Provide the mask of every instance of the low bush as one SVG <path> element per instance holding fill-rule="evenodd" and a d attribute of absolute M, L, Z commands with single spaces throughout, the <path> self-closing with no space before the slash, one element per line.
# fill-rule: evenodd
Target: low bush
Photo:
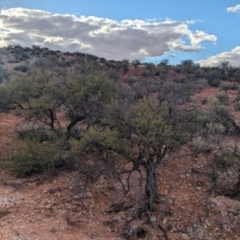
<path fill-rule="evenodd" d="M 45 131 L 38 126 L 34 124 L 30 123 L 26 124 L 23 124 L 19 125 L 16 129 L 17 138 L 21 140 L 30 139 L 38 139 L 39 142 L 49 141 L 49 140 L 53 139 L 53 137 L 50 132 L 49 134 L 47 131 Z"/>
<path fill-rule="evenodd" d="M 216 163 L 223 167 L 227 167 L 226 168 L 231 166 L 234 165 L 234 164 L 239 162 L 239 157 L 235 152 L 234 150 L 229 149 L 225 149 L 225 150 L 217 154 L 216 153 L 214 157 L 216 162 Z"/>
<path fill-rule="evenodd" d="M 25 65 L 17 65 L 19 66 L 15 66 L 14 69 L 14 70 L 23 72 L 27 72 L 29 69 L 29 67 Z"/>
<path fill-rule="evenodd" d="M 10 168 L 13 173 L 18 175 L 21 176 L 29 176 L 40 173 L 47 172 L 54 170 L 55 166 L 56 159 L 57 153 L 57 147 L 51 144 L 47 144 L 39 143 L 39 139 L 37 138 L 26 138 L 23 142 L 19 143 L 19 145 L 16 150 L 15 153 L 10 160 Z"/>
<path fill-rule="evenodd" d="M 217 87 L 221 84 L 221 79 L 220 72 L 217 70 L 211 70 L 211 71 L 207 73 L 206 77 L 208 81 L 208 83 L 210 86 Z"/>
<path fill-rule="evenodd" d="M 152 75 L 151 71 L 147 70 L 142 70 L 141 72 L 141 76 L 144 77 L 151 77 Z"/>
<path fill-rule="evenodd" d="M 221 83 L 220 85 L 220 89 L 224 91 L 233 90 L 238 90 L 238 85 L 235 83 Z"/>
<path fill-rule="evenodd" d="M 217 99 L 219 100 L 220 104 L 225 105 L 223 106 L 228 106 L 229 104 L 229 97 L 227 93 L 218 93 L 216 96 Z"/>
<path fill-rule="evenodd" d="M 236 111 L 240 111 L 240 101 L 236 101 L 234 105 L 234 110 Z"/>
<path fill-rule="evenodd" d="M 220 79 L 215 78 L 211 78 L 209 79 L 208 80 L 208 84 L 213 87 L 218 87 L 220 85 L 221 81 Z"/>
<path fill-rule="evenodd" d="M 203 97 L 201 100 L 201 103 L 204 105 L 208 103 L 208 98 L 207 97 Z"/>

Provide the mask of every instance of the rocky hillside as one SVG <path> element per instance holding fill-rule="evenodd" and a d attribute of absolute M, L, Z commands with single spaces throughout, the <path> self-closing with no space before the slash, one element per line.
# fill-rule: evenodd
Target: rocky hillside
<path fill-rule="evenodd" d="M 30 48 L 23 48 L 17 45 L 1 49 L 0 84 L 0 142 L 1 148 L 0 167 L 0 239 L 79 239 L 83 240 L 96 239 L 124 239 L 213 240 L 240 239 L 240 149 L 239 140 L 240 94 L 239 90 L 240 76 L 240 69 L 231 67 L 227 62 L 223 63 L 217 68 L 201 68 L 190 60 L 186 60 L 177 66 L 172 66 L 165 60 L 156 65 L 149 63 L 142 64 L 137 60 L 130 63 L 126 60 L 117 62 L 82 53 L 64 53 L 34 46 Z"/>

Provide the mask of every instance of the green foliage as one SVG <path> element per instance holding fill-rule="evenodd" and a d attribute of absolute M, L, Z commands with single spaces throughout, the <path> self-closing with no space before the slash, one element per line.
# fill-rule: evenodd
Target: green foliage
<path fill-rule="evenodd" d="M 29 138 L 26 138 L 24 142 L 19 143 L 19 145 L 16 150 L 15 153 L 10 160 L 10 167 L 13 173 L 18 175 L 25 176 L 30 176 L 34 174 L 45 173 L 52 171 L 55 167 L 56 155 L 58 150 L 57 150 L 56 146 L 50 143 L 44 144 L 39 142 L 39 138 L 37 136 L 33 137 Z"/>
<path fill-rule="evenodd" d="M 236 122 L 235 122 L 233 117 L 230 113 L 229 108 L 227 108 L 224 104 L 223 106 L 217 98 L 214 98 L 209 102 L 208 107 L 208 116 L 209 122 L 211 122 L 215 124 L 221 124 L 223 125 L 225 129 L 224 133 L 229 134 L 238 134 L 239 131 Z"/>
<path fill-rule="evenodd" d="M 0 112 L 4 112 L 9 110 L 9 104 L 7 98 L 7 94 L 6 87 L 4 85 L 0 85 Z"/>
<path fill-rule="evenodd" d="M 123 61 L 122 59 L 121 66 L 122 70 L 123 69 L 124 74 L 126 74 L 129 69 L 129 60 L 125 59 Z"/>
<path fill-rule="evenodd" d="M 164 120 L 162 116 L 167 110 L 167 108 L 159 108 L 157 102 L 144 98 L 143 102 L 139 104 L 139 106 L 132 110 L 128 118 L 132 128 L 134 129 L 135 136 L 133 140 L 135 142 L 142 145 L 148 146 L 149 150 L 152 147 L 159 149 L 163 145 L 169 145 L 173 144 L 174 139 L 173 138 L 173 131 L 172 126 L 168 125 Z"/>
<path fill-rule="evenodd" d="M 131 64 L 136 68 L 140 65 L 141 65 L 141 63 L 139 59 L 134 59 L 136 60 L 132 60 Z"/>
<path fill-rule="evenodd" d="M 229 97 L 227 93 L 218 93 L 216 96 L 217 99 L 219 100 L 220 104 L 225 105 L 223 106 L 228 106 L 229 104 Z"/>
<path fill-rule="evenodd" d="M 152 75 L 151 71 L 146 69 L 147 70 L 142 70 L 141 72 L 141 76 L 144 77 L 151 77 Z"/>
<path fill-rule="evenodd" d="M 208 83 L 210 86 L 217 87 L 221 84 L 221 76 L 219 71 L 217 70 L 211 70 L 211 71 L 207 73 L 206 77 L 208 81 Z"/>
<path fill-rule="evenodd" d="M 216 123 L 210 122 L 211 123 L 207 123 L 206 126 L 206 127 L 208 131 L 208 133 L 213 134 L 220 134 L 224 132 L 225 130 L 224 126 L 220 123 Z"/>
<path fill-rule="evenodd" d="M 89 129 L 82 133 L 81 139 L 80 140 L 77 144 L 78 151 L 92 155 L 96 154 L 97 158 L 102 156 L 106 161 L 109 158 L 116 158 L 120 159 L 125 155 L 126 157 L 129 156 L 130 149 L 126 141 L 127 140 L 121 139 L 120 134 L 117 130 L 112 130 L 108 128 L 92 127 L 89 128 Z"/>
<path fill-rule="evenodd" d="M 240 111 L 240 100 L 239 100 L 235 102 L 234 107 L 235 112 L 236 111 Z"/>
<path fill-rule="evenodd" d="M 220 89 L 224 91 L 233 90 L 238 90 L 238 85 L 235 83 L 221 83 L 220 85 Z"/>
<path fill-rule="evenodd" d="M 205 88 L 208 84 L 207 80 L 203 78 L 199 78 L 195 80 L 194 83 L 195 84 L 196 84 L 199 91 L 200 91 Z"/>
<path fill-rule="evenodd" d="M 240 101 L 240 91 L 238 89 L 237 95 L 235 99 L 235 101 Z"/>
<path fill-rule="evenodd" d="M 213 147 L 212 145 L 201 137 L 197 137 L 199 138 L 194 138 L 192 142 L 192 146 L 193 146 L 195 152 L 198 153 L 207 153 L 212 151 Z"/>
<path fill-rule="evenodd" d="M 181 62 L 181 68 L 182 72 L 187 73 L 189 74 L 194 72 L 195 68 L 198 67 L 192 60 L 188 59 L 189 60 L 185 60 Z"/>
<path fill-rule="evenodd" d="M 53 139 L 53 134 L 50 133 L 42 129 L 41 126 L 36 125 L 36 124 L 31 123 L 27 123 L 25 124 L 21 124 L 17 126 L 16 130 L 17 138 L 23 140 L 29 139 L 33 139 L 34 140 L 35 138 L 39 139 L 39 142 L 49 141 L 49 140 Z"/>
<path fill-rule="evenodd" d="M 25 65 L 18 65 L 14 67 L 14 70 L 24 72 L 24 73 L 28 71 L 29 69 L 29 67 Z"/>
<path fill-rule="evenodd" d="M 0 82 L 1 84 L 4 80 L 8 80 L 9 78 L 9 74 L 7 70 L 0 66 Z"/>
<path fill-rule="evenodd" d="M 240 159 L 240 155 L 239 157 L 234 150 L 226 149 L 222 151 L 222 152 L 215 154 L 214 158 L 217 164 L 222 165 L 220 166 L 225 167 L 227 168 L 234 165 L 234 164 L 239 163 Z"/>
<path fill-rule="evenodd" d="M 158 65 L 161 66 L 168 66 L 169 62 L 169 59 L 162 59 Z"/>

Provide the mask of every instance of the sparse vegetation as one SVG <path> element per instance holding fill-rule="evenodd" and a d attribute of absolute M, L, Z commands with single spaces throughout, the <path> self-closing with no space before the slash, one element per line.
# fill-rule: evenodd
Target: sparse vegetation
<path fill-rule="evenodd" d="M 4 63 L 0 68 L 0 111 L 18 114 L 25 121 L 15 127 L 15 139 L 11 156 L 3 165 L 19 176 L 29 176 L 41 174 L 53 175 L 61 169 L 76 169 L 86 184 L 95 184 L 101 179 L 107 182 L 118 182 L 123 198 L 132 194 L 131 203 L 129 208 L 122 204 L 115 212 L 131 209 L 126 226 L 133 221 L 141 219 L 144 225 L 132 225 L 125 234 L 125 238 L 147 238 L 151 232 L 145 224 L 154 225 L 153 215 L 160 212 L 166 217 L 172 210 L 157 211 L 165 200 L 161 188 L 167 182 L 158 175 L 173 155 L 176 162 L 182 153 L 192 155 L 198 162 L 204 160 L 199 169 L 192 169 L 187 177 L 191 178 L 191 174 L 202 174 L 210 183 L 205 192 L 211 196 L 216 196 L 220 190 L 220 179 L 229 168 L 237 176 L 240 162 L 237 144 L 226 147 L 226 140 L 238 142 L 240 127 L 230 109 L 240 110 L 240 95 L 238 91 L 238 84 L 234 82 L 239 70 L 224 62 L 217 68 L 202 68 L 191 60 L 182 61 L 178 66 L 171 66 L 166 58 L 157 65 L 150 63 L 141 64 L 139 60 L 108 61 L 93 55 L 82 53 L 63 53 L 36 46 L 25 48 L 18 46 L 10 46 L 5 49 L 6 53 L 1 61 L 10 65 L 8 70 Z M 194 227 L 184 232 L 194 238 L 205 239 L 208 230 Z M 240 178 L 236 177 L 232 185 L 231 194 L 224 194 L 239 199 Z M 202 94 L 199 102 L 196 96 L 209 87 L 214 87 L 214 98 Z M 170 224 L 163 227 L 159 224 L 157 230 L 163 232 L 166 239 L 167 231 L 172 229 Z M 229 99 L 230 94 L 237 94 L 234 107 Z M 158 218 L 160 223 L 167 218 Z M 201 187 L 206 185 L 202 182 Z"/>

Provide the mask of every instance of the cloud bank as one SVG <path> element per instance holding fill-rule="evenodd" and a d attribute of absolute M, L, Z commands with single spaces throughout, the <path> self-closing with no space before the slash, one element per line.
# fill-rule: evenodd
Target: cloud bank
<path fill-rule="evenodd" d="M 240 13 L 240 4 L 237 5 L 232 7 L 226 8 L 227 12 L 234 13 Z"/>
<path fill-rule="evenodd" d="M 205 60 L 198 61 L 198 63 L 202 66 L 219 66 L 220 63 L 224 61 L 228 61 L 232 66 L 239 67 L 240 65 L 240 46 L 237 46 L 229 52 L 223 52 L 217 55 L 213 56 L 210 57 Z"/>
<path fill-rule="evenodd" d="M 186 52 L 202 50 L 202 42 L 205 41 L 215 42 L 218 38 L 203 31 L 193 31 L 189 30 L 188 25 L 193 23 L 168 20 L 163 21 L 151 20 L 127 20 L 117 21 L 110 19 L 91 16 L 82 16 L 78 17 L 74 15 L 64 14 L 54 14 L 45 11 L 20 8 L 11 8 L 0 10 L 0 46 L 6 46 L 10 44 L 19 44 L 23 46 L 29 46 L 36 45 L 44 47 L 48 47 L 54 50 L 86 52 L 109 59 L 121 60 L 126 58 L 131 60 L 137 58 L 141 60 L 149 56 L 160 56 L 171 50 L 188 51 Z"/>

